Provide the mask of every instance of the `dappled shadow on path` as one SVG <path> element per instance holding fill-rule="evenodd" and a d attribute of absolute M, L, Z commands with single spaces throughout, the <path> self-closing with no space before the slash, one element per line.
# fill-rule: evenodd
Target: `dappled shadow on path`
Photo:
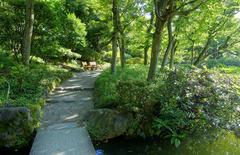
<path fill-rule="evenodd" d="M 90 72 L 76 73 L 73 77 L 66 81 L 51 94 L 47 100 L 47 104 L 44 109 L 44 114 L 43 119 L 41 124 L 41 128 L 45 128 L 49 126 L 50 125 L 58 123 L 75 122 L 82 119 L 91 109 L 93 109 L 92 93 L 92 89 L 97 76 L 100 74 L 100 71 L 93 71 L 95 72 Z M 91 89 L 86 89 L 86 88 L 90 88 Z"/>

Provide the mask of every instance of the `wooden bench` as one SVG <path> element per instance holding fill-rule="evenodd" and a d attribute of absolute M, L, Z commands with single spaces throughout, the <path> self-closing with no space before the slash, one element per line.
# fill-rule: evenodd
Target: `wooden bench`
<path fill-rule="evenodd" d="M 90 66 L 91 66 L 91 70 L 96 70 L 97 68 L 97 63 L 95 62 L 89 62 Z"/>
<path fill-rule="evenodd" d="M 99 65 L 96 65 L 98 64 L 94 61 L 88 63 L 86 62 L 81 62 L 84 69 L 85 70 L 97 70 L 99 67 L 100 69 L 103 68 Z"/>
<path fill-rule="evenodd" d="M 82 62 L 82 66 L 84 69 L 85 70 L 90 70 L 91 68 L 90 64 L 89 66 L 87 62 Z"/>

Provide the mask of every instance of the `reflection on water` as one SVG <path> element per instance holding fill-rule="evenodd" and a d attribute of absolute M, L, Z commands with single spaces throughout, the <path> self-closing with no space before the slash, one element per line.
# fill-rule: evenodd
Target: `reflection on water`
<path fill-rule="evenodd" d="M 240 155 L 240 139 L 238 138 L 233 134 L 227 134 L 226 136 L 219 138 L 219 139 L 212 142 L 207 141 L 200 139 L 190 139 L 183 142 L 179 148 L 176 148 L 168 142 L 157 140 L 150 139 L 146 140 L 140 139 L 130 139 L 132 140 L 122 138 L 114 140 L 104 144 L 96 144 L 95 147 L 97 149 L 103 149 L 104 151 L 104 155 Z"/>

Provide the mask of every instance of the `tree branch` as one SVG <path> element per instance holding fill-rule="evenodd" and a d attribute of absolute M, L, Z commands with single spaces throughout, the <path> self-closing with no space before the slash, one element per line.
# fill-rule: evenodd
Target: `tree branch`
<path fill-rule="evenodd" d="M 182 15 L 186 16 L 189 15 L 189 14 L 197 9 L 202 5 L 208 1 L 206 0 L 203 1 L 194 7 L 190 9 L 184 11 L 180 11 L 180 8 L 177 9 L 176 14 L 177 15 Z M 194 0 L 190 2 L 188 2 L 190 3 L 185 5 L 185 6 L 191 4 L 196 3 L 194 2 L 198 2 L 198 0 Z"/>

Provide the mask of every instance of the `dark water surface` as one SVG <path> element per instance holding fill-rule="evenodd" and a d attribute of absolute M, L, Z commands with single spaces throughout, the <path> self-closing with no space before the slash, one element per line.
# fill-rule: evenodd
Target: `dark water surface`
<path fill-rule="evenodd" d="M 0 155 L 29 155 L 31 147 L 26 147 L 28 148 L 24 148 L 20 150 L 0 150 Z"/>
<path fill-rule="evenodd" d="M 4 149 L 0 149 L 0 155 L 29 155 L 34 139 L 36 135 L 36 131 L 34 131 L 31 139 L 28 145 L 26 147 L 16 150 L 18 149 L 13 150 L 12 148 L 12 150 Z"/>
<path fill-rule="evenodd" d="M 185 141 L 181 144 L 179 148 L 177 148 L 169 143 L 169 141 L 164 141 L 157 139 L 129 139 L 121 137 L 110 141 L 106 143 L 99 144 L 95 144 L 96 151 L 98 149 L 104 150 L 104 155 L 240 155 L 240 138 L 238 138 L 233 134 L 229 134 L 221 138 L 212 142 L 208 142 L 204 140 L 198 139 L 189 139 Z M 31 147 L 30 143 L 29 146 L 20 150 L 0 150 L 0 155 L 29 155 Z"/>
<path fill-rule="evenodd" d="M 104 150 L 104 155 L 240 155 L 240 138 L 236 138 L 236 136 L 232 134 L 228 134 L 228 135 L 212 142 L 203 141 L 198 139 L 191 139 L 187 140 L 181 144 L 179 148 L 177 148 L 169 143 L 168 141 L 164 141 L 151 139 L 143 140 L 145 139 L 131 139 L 131 140 L 123 138 L 113 140 L 103 144 L 95 144 L 95 148 Z"/>

